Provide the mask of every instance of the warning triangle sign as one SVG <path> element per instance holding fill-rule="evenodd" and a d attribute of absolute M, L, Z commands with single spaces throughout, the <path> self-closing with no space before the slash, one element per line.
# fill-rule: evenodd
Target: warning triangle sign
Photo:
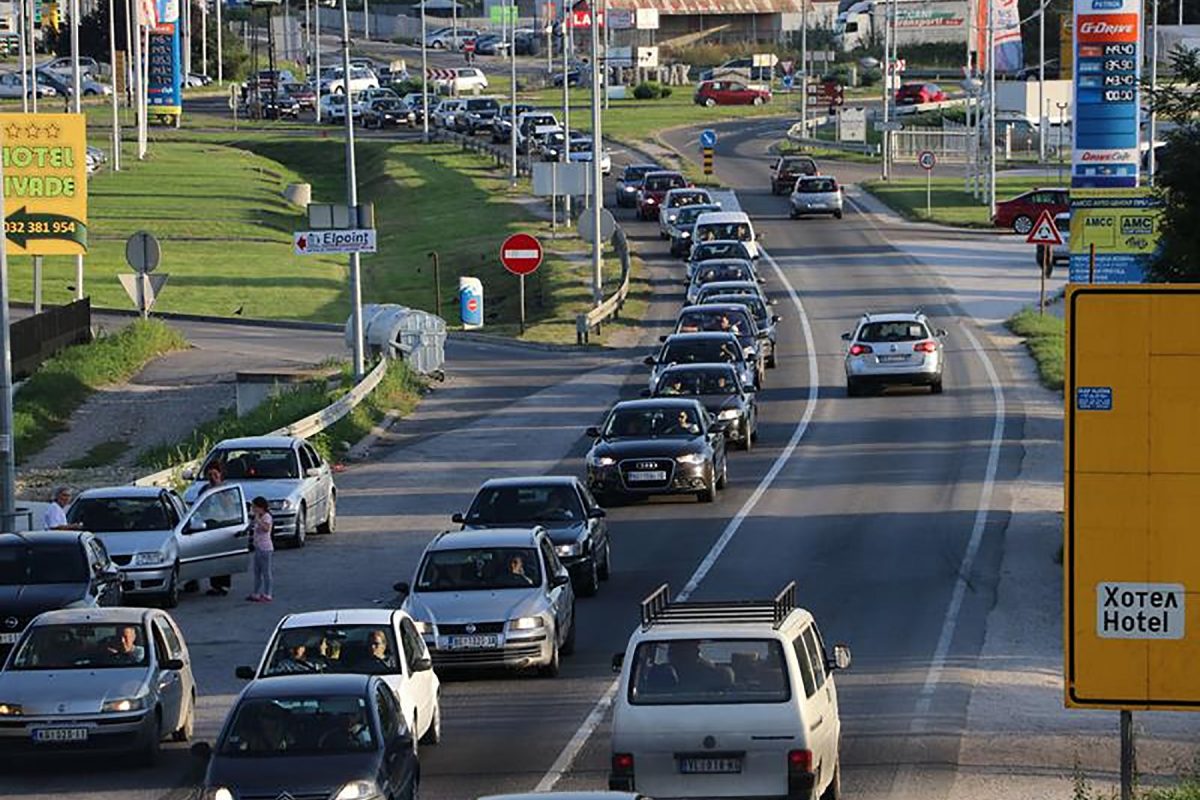
<path fill-rule="evenodd" d="M 1043 210 L 1027 237 L 1027 243 L 1031 244 L 1056 246 L 1061 245 L 1063 240 L 1051 214 L 1048 210 Z"/>

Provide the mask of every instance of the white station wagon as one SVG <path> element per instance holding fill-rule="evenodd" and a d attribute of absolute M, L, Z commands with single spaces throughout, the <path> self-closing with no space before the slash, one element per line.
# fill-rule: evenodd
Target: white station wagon
<path fill-rule="evenodd" d="M 805 798 L 836 798 L 840 791 L 839 748 L 841 729 L 833 671 L 850 666 L 849 648 L 838 644 L 829 657 L 811 613 L 795 606 L 795 583 L 789 583 L 772 601 L 670 602 L 666 583 L 641 602 L 641 626 L 632 634 L 625 652 L 614 656 L 613 668 L 620 671 L 619 689 L 614 702 L 609 789 L 662 798 L 772 797 Z"/>

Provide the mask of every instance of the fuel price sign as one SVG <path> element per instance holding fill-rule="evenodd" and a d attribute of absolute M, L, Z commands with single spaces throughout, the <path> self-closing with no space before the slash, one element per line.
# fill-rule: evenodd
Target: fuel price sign
<path fill-rule="evenodd" d="M 1138 183 L 1139 157 L 1139 50 L 1140 2 L 1136 0 L 1075 0 L 1075 113 L 1072 188 L 1136 187 Z"/>

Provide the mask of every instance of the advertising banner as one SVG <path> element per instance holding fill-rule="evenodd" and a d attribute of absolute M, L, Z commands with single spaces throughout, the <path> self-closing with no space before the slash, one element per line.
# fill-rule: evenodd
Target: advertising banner
<path fill-rule="evenodd" d="M 3 128 L 4 207 L 8 255 L 71 255 L 87 253 L 87 188 L 85 120 L 83 114 L 28 114 L 15 112 L 4 114 Z"/>
<path fill-rule="evenodd" d="M 180 41 L 178 26 L 174 23 L 160 23 L 149 31 L 149 60 L 147 88 L 149 111 L 150 116 L 180 116 L 182 109 L 182 93 Z"/>
<path fill-rule="evenodd" d="M 1071 211 L 1070 236 L 1070 282 L 1089 283 L 1092 244 L 1096 246 L 1094 283 L 1139 283 L 1144 282 L 1146 267 L 1158 250 L 1163 203 L 1150 189 L 1116 190 L 1072 189 L 1070 193 Z"/>
<path fill-rule="evenodd" d="M 1074 105 L 1073 145 L 1071 186 L 1084 188 L 1137 187 L 1139 175 L 1139 82 L 1140 72 L 1139 37 L 1141 14 L 1141 0 L 1075 0 Z"/>
<path fill-rule="evenodd" d="M 978 0 L 976 7 L 976 35 L 975 52 L 979 54 L 978 67 L 981 71 L 988 68 L 988 58 L 995 57 L 995 69 L 1000 73 L 1019 71 L 1024 65 L 1024 56 L 1020 30 L 1020 15 L 1017 0 Z M 987 54 L 987 36 L 990 24 L 993 30 L 993 54 Z"/>

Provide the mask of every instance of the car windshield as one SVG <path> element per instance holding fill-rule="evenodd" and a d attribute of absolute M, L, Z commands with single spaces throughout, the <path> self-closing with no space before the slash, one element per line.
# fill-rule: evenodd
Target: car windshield
<path fill-rule="evenodd" d="M 689 438 L 699 435 L 702 431 L 696 409 L 687 407 L 660 407 L 650 408 L 641 407 L 632 409 L 616 409 L 610 416 L 603 430 L 605 438 Z"/>
<path fill-rule="evenodd" d="M 742 310 L 722 310 L 693 309 L 681 313 L 677 325 L 677 332 L 696 332 L 715 331 L 728 332 L 736 334 L 745 334 L 751 331 L 750 321 L 746 312 Z"/>
<path fill-rule="evenodd" d="M 753 237 L 749 223 L 744 221 L 737 222 L 713 222 L 701 223 L 697 225 L 696 237 L 697 241 L 720 240 L 752 241 Z"/>
<path fill-rule="evenodd" d="M 703 191 L 690 191 L 688 192 L 678 192 L 671 195 L 670 200 L 671 207 L 680 207 L 710 203 L 710 199 L 707 193 Z"/>
<path fill-rule="evenodd" d="M 660 361 L 667 364 L 676 363 L 732 363 L 740 360 L 741 349 L 721 336 L 719 339 L 710 339 L 703 341 L 681 342 L 668 343 L 665 349 Z"/>
<path fill-rule="evenodd" d="M 701 243 L 693 250 L 692 260 L 696 262 L 722 258 L 747 258 L 748 254 L 743 244 L 738 241 L 725 241 L 721 242 Z"/>
<path fill-rule="evenodd" d="M 696 273 L 695 279 L 698 284 L 720 281 L 737 281 L 752 280 L 753 276 L 747 267 L 737 264 L 720 264 L 708 266 L 702 264 Z"/>
<path fill-rule="evenodd" d="M 591 139 L 577 139 L 573 138 L 570 145 L 571 152 L 586 152 L 591 153 L 593 146 Z"/>
<path fill-rule="evenodd" d="M 720 295 L 711 295 L 701 298 L 700 302 L 722 303 L 727 302 L 736 303 L 746 307 L 760 327 L 768 318 L 767 308 L 760 297 L 748 290 L 742 290 Z"/>
<path fill-rule="evenodd" d="M 647 176 L 644 182 L 645 189 L 652 192 L 667 191 L 673 188 L 681 188 L 686 186 L 686 182 L 682 176 L 676 174 L 672 175 L 653 175 Z"/>
<path fill-rule="evenodd" d="M 916 341 L 929 338 L 929 333 L 923 323 L 910 321 L 894 321 L 890 322 L 872 322 L 864 324 L 860 330 L 857 339 L 866 342 L 899 342 Z"/>
<path fill-rule="evenodd" d="M 667 396 L 723 395 L 737 394 L 738 390 L 736 375 L 732 369 L 706 369 L 704 370 L 673 370 L 664 376 L 659 386 L 659 394 Z"/>
<path fill-rule="evenodd" d="M 169 520 L 163 502 L 156 496 L 137 497 L 79 497 L 67 512 L 68 522 L 78 524 L 85 530 L 96 532 L 123 532 L 165 530 L 173 528 L 174 522 Z"/>
<path fill-rule="evenodd" d="M 215 462 L 223 465 L 225 480 L 294 479 L 299 477 L 297 461 L 294 451 L 290 448 L 229 448 L 216 451 L 205 463 L 201 475 Z"/>
<path fill-rule="evenodd" d="M 499 105 L 497 101 L 493 99 L 473 99 L 467 101 L 467 109 L 471 111 L 495 111 L 499 109 Z"/>
<path fill-rule="evenodd" d="M 12 659 L 8 668 L 14 670 L 63 670 L 137 667 L 147 665 L 146 631 L 138 623 L 112 624 L 80 623 L 76 624 L 50 624 L 33 626 Z"/>
<path fill-rule="evenodd" d="M 641 643 L 635 653 L 629 680 L 629 702 L 635 705 L 692 705 L 754 703 L 783 703 L 791 699 L 788 671 L 780 642 L 773 640 L 740 639 L 736 640 L 686 639 Z"/>
<path fill-rule="evenodd" d="M 327 625 L 287 628 L 279 632 L 270 649 L 271 654 L 262 674 L 268 676 L 322 672 L 363 674 L 391 674 L 399 671 L 396 643 L 390 624 L 374 625 Z"/>
<path fill-rule="evenodd" d="M 529 486 L 503 486 L 482 488 L 476 497 L 466 517 L 468 523 L 487 524 L 506 524 L 579 521 L 586 517 L 577 491 L 570 485 Z"/>
<path fill-rule="evenodd" d="M 402 101 L 398 99 L 392 99 L 380 99 L 374 101 L 373 106 L 376 110 L 383 110 L 387 111 L 392 110 L 400 110 L 404 109 L 404 105 Z"/>
<path fill-rule="evenodd" d="M 238 705 L 219 749 L 221 755 L 241 757 L 286 757 L 307 754 L 343 754 L 373 751 L 377 746 L 377 738 L 364 699 L 357 697 L 343 696 L 289 697 L 283 698 L 248 698 Z"/>
<path fill-rule="evenodd" d="M 19 586 L 41 584 L 82 583 L 88 581 L 88 573 L 82 546 L 75 543 L 67 544 L 19 544 L 0 548 L 0 586 Z"/>
<path fill-rule="evenodd" d="M 799 181 L 796 188 L 797 192 L 808 193 L 828 193 L 837 191 L 837 186 L 834 180 L 827 178 L 804 178 Z"/>
<path fill-rule="evenodd" d="M 426 556 L 418 572 L 417 590 L 425 592 L 491 590 L 533 587 L 542 585 L 537 551 L 532 548 L 507 548 L 497 547 L 430 551 Z"/>

